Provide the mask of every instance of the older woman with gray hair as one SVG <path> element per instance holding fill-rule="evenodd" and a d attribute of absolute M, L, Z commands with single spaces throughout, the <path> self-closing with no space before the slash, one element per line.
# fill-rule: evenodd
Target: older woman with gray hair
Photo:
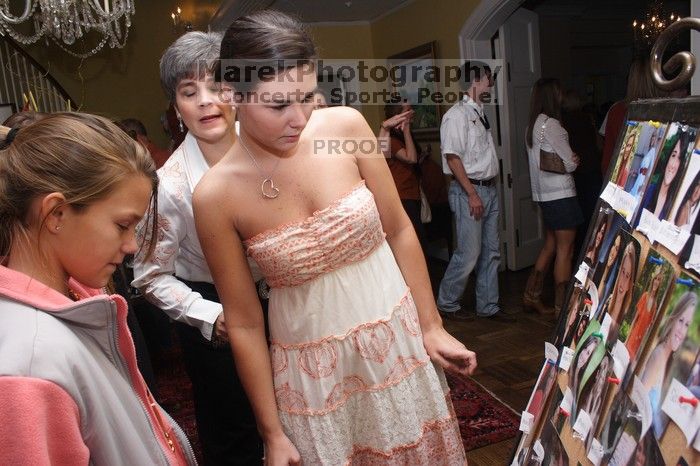
<path fill-rule="evenodd" d="M 238 378 L 229 346 L 222 308 L 196 233 L 192 207 L 192 193 L 202 177 L 232 146 L 236 138 L 234 123 L 235 115 L 232 106 L 222 101 L 220 89 L 213 76 L 214 64 L 218 58 L 222 36 L 218 33 L 190 32 L 180 37 L 165 51 L 160 62 L 161 84 L 168 98 L 174 105 L 181 128 L 188 128 L 185 139 L 159 171 L 160 185 L 158 196 L 158 233 L 154 253 L 149 260 L 139 254 L 135 260 L 133 285 L 141 290 L 147 299 L 175 321 L 183 351 L 186 369 L 193 385 L 196 420 L 205 463 L 213 465 L 244 464 L 260 464 L 263 453 L 252 410 Z"/>

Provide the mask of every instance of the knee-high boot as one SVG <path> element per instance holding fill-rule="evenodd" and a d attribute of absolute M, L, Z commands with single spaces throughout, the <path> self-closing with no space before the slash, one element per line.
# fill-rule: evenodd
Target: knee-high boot
<path fill-rule="evenodd" d="M 554 312 L 556 317 L 558 317 L 564 304 L 565 293 L 567 288 L 568 282 L 562 282 L 557 284 L 556 283 L 555 294 Z"/>
<path fill-rule="evenodd" d="M 532 272 L 528 278 L 525 291 L 523 297 L 523 301 L 526 312 L 536 312 L 543 315 L 551 314 L 553 310 L 547 307 L 542 303 L 541 299 L 542 289 L 543 291 L 544 273 L 533 268 Z"/>

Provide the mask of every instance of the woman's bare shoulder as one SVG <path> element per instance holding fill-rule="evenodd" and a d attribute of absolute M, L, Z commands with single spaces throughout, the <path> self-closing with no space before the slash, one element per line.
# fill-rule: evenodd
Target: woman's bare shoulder
<path fill-rule="evenodd" d="M 217 206 L 223 199 L 235 197 L 236 183 L 231 181 L 236 179 L 236 170 L 223 160 L 217 164 L 205 173 L 195 188 L 193 196 L 193 204 L 201 206 Z"/>
<path fill-rule="evenodd" d="M 357 110 L 351 107 L 345 106 L 336 106 L 314 111 L 309 121 L 309 129 L 315 134 L 332 134 L 340 136 L 344 135 L 349 137 L 356 133 L 358 129 L 367 125 L 366 121 L 362 114 Z"/>

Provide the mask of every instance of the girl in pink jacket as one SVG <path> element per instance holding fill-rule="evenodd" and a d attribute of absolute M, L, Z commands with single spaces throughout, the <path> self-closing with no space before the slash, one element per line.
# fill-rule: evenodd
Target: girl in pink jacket
<path fill-rule="evenodd" d="M 193 452 L 180 427 L 156 404 L 137 368 L 134 346 L 126 324 L 127 305 L 120 296 L 107 296 L 102 290 L 125 255 L 136 253 L 135 226 L 148 210 L 153 225 L 157 208 L 148 209 L 158 185 L 154 164 L 144 149 L 106 119 L 85 114 L 65 113 L 52 115 L 21 130 L 5 150 L 0 151 L 0 381 L 0 465 L 176 465 L 195 464 Z M 146 239 L 144 248 L 154 242 Z"/>

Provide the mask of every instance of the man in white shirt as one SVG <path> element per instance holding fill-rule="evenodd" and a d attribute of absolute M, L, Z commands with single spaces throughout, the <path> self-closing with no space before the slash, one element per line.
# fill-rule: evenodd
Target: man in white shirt
<path fill-rule="evenodd" d="M 483 62 L 467 61 L 462 67 L 464 96 L 462 101 L 450 108 L 443 117 L 440 129 L 443 171 L 452 177 L 448 193 L 450 207 L 455 217 L 457 246 L 451 258 L 439 289 L 437 303 L 440 313 L 444 318 L 456 320 L 469 320 L 460 303 L 466 286 L 469 274 L 476 269 L 476 316 L 504 322 L 514 322 L 513 318 L 504 314 L 499 308 L 498 271 L 500 256 L 499 233 L 499 202 L 496 180 L 499 165 L 487 117 L 484 113 L 481 100 L 488 92 L 493 83 L 490 67 Z"/>

